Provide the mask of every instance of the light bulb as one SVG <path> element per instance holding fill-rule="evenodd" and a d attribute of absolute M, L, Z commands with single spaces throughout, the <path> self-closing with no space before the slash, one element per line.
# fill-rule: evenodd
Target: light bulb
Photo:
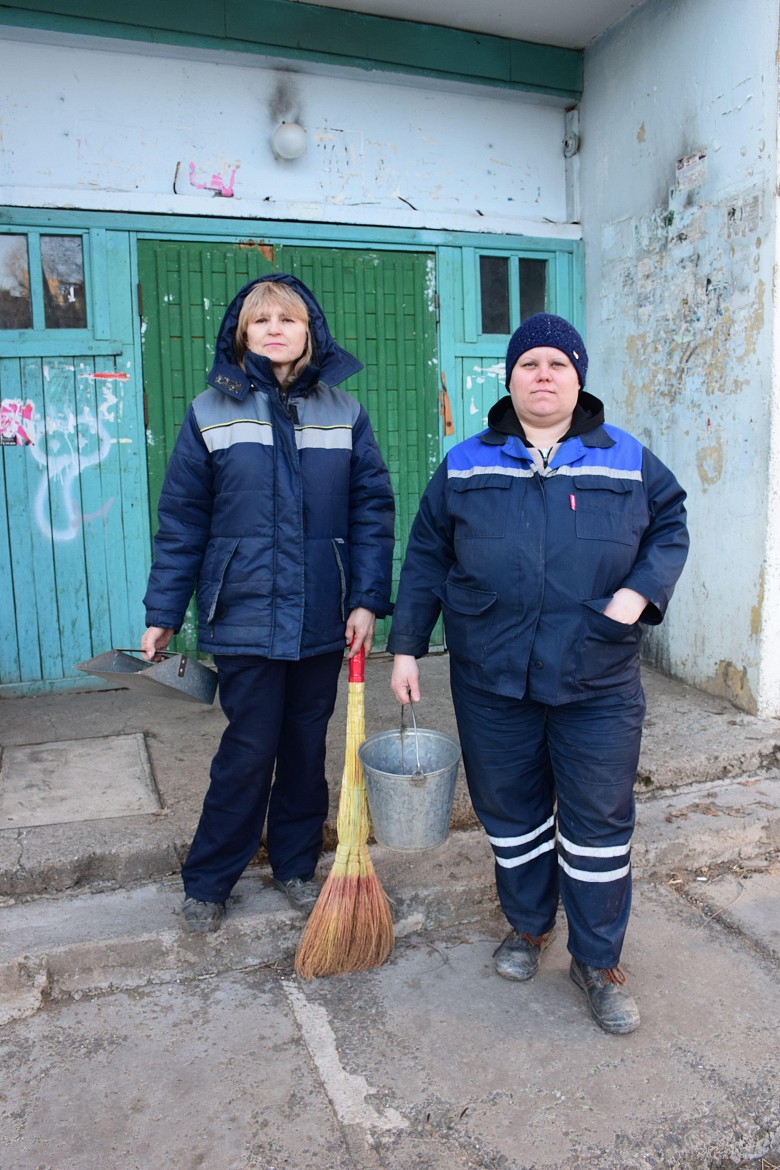
<path fill-rule="evenodd" d="M 306 151 L 307 142 L 305 129 L 296 122 L 282 122 L 273 135 L 271 144 L 275 155 L 279 158 L 291 160 L 301 157 Z"/>

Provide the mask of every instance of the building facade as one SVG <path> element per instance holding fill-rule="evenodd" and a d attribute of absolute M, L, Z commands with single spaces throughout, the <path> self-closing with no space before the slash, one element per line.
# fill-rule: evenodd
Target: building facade
<path fill-rule="evenodd" d="M 0 8 L 3 166 L 0 219 L 1 494 L 8 522 L 0 531 L 0 591 L 7 600 L 0 629 L 0 696 L 85 684 L 74 665 L 112 647 L 136 646 L 143 626 L 143 595 L 162 473 L 186 405 L 201 390 L 222 309 L 242 283 L 265 271 L 292 271 L 315 290 L 340 342 L 357 353 L 367 368 L 346 386 L 366 404 L 399 497 L 397 568 L 421 491 L 448 445 L 478 430 L 503 387 L 503 359 L 509 335 L 522 318 L 542 307 L 569 317 L 585 332 L 591 358 L 590 388 L 606 401 L 608 418 L 639 433 L 672 466 L 690 493 L 694 551 L 667 623 L 647 640 L 651 659 L 670 673 L 764 714 L 780 714 L 772 656 L 778 585 L 770 472 L 776 377 L 773 360 L 777 63 L 777 5 L 758 0 L 737 14 L 722 0 L 650 0 L 584 53 L 277 0 L 251 5 L 235 0 L 123 8 L 113 0 L 76 5 L 53 0 Z M 189 624 L 179 646 L 193 645 Z"/>

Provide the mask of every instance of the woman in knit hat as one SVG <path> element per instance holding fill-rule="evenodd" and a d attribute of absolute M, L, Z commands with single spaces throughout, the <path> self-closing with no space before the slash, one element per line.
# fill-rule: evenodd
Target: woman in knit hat
<path fill-rule="evenodd" d="M 512 930 L 495 953 L 497 973 L 520 982 L 531 979 L 552 936 L 560 897 L 566 914 L 571 978 L 585 993 L 592 1016 L 607 1033 L 631 1033 L 639 1024 L 639 1013 L 619 964 L 631 901 L 630 847 L 634 823 L 634 787 L 645 707 L 638 660 L 642 623 L 660 624 L 689 548 L 683 491 L 670 471 L 633 436 L 605 421 L 602 402 L 584 389 L 589 358 L 580 334 L 566 319 L 542 312 L 526 320 L 509 341 L 506 365 L 507 394 L 491 408 L 486 429 L 452 448 L 424 492 L 409 538 L 388 646 L 395 656 L 391 687 L 401 703 L 420 700 L 419 658 L 425 655 L 439 612 L 443 614 L 450 660 L 452 693 L 471 799 L 494 852 L 498 896 Z"/>

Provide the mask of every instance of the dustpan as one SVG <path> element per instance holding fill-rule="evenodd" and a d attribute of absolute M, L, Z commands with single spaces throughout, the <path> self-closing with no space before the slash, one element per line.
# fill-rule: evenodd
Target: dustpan
<path fill-rule="evenodd" d="M 120 687 L 139 690 L 148 695 L 155 693 L 162 697 L 212 704 L 217 688 L 217 674 L 215 670 L 187 656 L 165 651 L 166 657 L 163 662 L 153 662 L 135 657 L 133 651 L 113 649 L 77 665 L 76 669 L 111 682 Z"/>

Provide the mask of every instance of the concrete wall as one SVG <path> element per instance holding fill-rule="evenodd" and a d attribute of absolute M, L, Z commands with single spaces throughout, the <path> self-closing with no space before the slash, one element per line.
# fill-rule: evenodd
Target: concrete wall
<path fill-rule="evenodd" d="M 2 202 L 25 206 L 70 206 L 92 209 L 475 230 L 561 236 L 566 214 L 563 103 L 487 88 L 451 86 L 385 74 L 276 63 L 265 58 L 60 36 L 57 44 L 44 43 L 50 34 L 11 31 L 0 48 L 0 103 L 4 166 Z M 271 135 L 282 120 L 297 120 L 308 130 L 308 152 L 296 161 L 279 161 L 271 150 Z M 564 233 L 579 236 L 578 227 Z"/>
<path fill-rule="evenodd" d="M 606 400 L 608 418 L 638 434 L 672 468 L 688 491 L 693 551 L 665 623 L 646 642 L 651 659 L 671 673 L 762 715 L 780 715 L 780 576 L 777 522 L 779 495 L 773 448 L 777 449 L 778 381 L 773 359 L 775 342 L 777 51 L 777 0 L 649 0 L 586 53 L 580 160 L 586 269 L 589 388 Z"/>

